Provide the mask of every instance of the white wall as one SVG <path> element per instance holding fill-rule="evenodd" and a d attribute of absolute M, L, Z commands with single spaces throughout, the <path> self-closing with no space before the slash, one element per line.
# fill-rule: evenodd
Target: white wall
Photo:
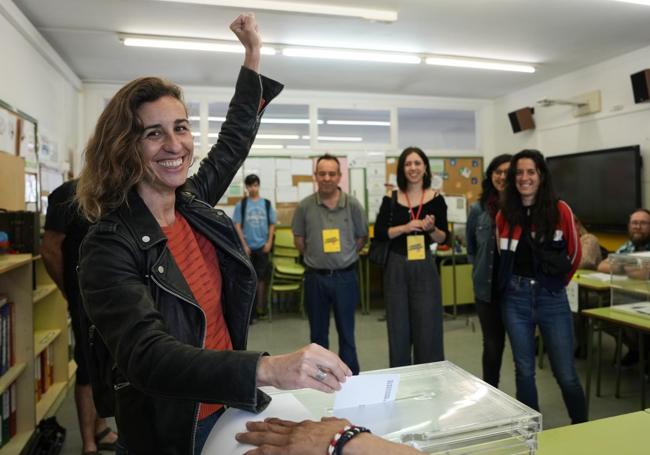
<path fill-rule="evenodd" d="M 486 162 L 498 153 L 513 153 L 525 148 L 536 148 L 548 156 L 639 144 L 645 165 L 642 173 L 644 206 L 650 205 L 650 103 L 634 104 L 630 75 L 650 66 L 650 47 L 641 49 L 562 76 L 497 99 L 494 104 L 494 139 L 493 154 L 486 156 Z M 573 109 L 569 106 L 540 107 L 535 102 L 544 98 L 557 99 L 570 99 L 593 90 L 601 90 L 602 109 L 600 113 L 577 118 L 573 118 Z M 527 106 L 534 106 L 536 129 L 513 134 L 508 120 L 507 113 Z"/>
<path fill-rule="evenodd" d="M 58 144 L 59 162 L 68 161 L 69 151 L 76 151 L 78 147 L 79 113 L 81 94 L 79 81 L 67 66 L 59 66 L 62 61 L 48 46 L 38 48 L 39 43 L 42 38 L 34 28 L 15 7 L 12 3 L 3 0 L 0 4 L 0 43 L 2 43 L 2 69 L 0 73 L 0 98 L 14 107 L 34 117 L 39 123 L 39 131 L 48 133 Z"/>

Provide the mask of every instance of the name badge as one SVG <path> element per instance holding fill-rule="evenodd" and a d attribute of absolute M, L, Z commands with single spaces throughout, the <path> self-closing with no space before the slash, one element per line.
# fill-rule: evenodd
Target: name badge
<path fill-rule="evenodd" d="M 339 229 L 323 229 L 322 233 L 323 241 L 323 251 L 326 253 L 337 253 L 341 252 L 340 237 L 340 233 Z"/>
<path fill-rule="evenodd" d="M 425 260 L 425 244 L 424 235 L 408 235 L 407 238 L 407 259 L 411 261 L 412 260 Z"/>

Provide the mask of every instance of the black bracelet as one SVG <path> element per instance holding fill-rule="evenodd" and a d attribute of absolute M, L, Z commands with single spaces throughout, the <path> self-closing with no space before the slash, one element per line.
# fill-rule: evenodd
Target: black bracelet
<path fill-rule="evenodd" d="M 368 428 L 357 426 L 352 426 L 342 434 L 336 443 L 335 448 L 333 455 L 343 455 L 343 448 L 345 444 L 355 437 L 362 433 L 372 433 Z"/>

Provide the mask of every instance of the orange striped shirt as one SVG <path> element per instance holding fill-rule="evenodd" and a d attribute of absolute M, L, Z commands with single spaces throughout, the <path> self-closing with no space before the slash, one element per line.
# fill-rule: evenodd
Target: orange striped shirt
<path fill-rule="evenodd" d="M 186 220 L 180 213 L 176 212 L 174 224 L 161 228 L 168 239 L 167 246 L 190 288 L 196 300 L 205 314 L 206 322 L 205 348 L 213 350 L 232 350 L 232 344 L 228 329 L 223 314 L 221 300 L 222 278 L 214 245 L 198 231 L 193 230 Z M 202 403 L 199 412 L 199 419 L 203 419 L 220 409 L 224 405 Z"/>

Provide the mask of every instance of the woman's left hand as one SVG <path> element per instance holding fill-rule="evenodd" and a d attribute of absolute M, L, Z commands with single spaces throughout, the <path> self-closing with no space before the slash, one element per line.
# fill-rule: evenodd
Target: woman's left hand
<path fill-rule="evenodd" d="M 422 227 L 423 231 L 428 232 L 432 232 L 435 228 L 435 216 L 433 215 L 427 215 L 423 218 L 422 223 Z"/>
<path fill-rule="evenodd" d="M 246 427 L 248 431 L 244 433 L 239 433 L 235 435 L 237 442 L 259 446 L 255 449 L 249 451 L 244 455 L 273 455 L 278 454 L 321 455 L 326 453 L 332 437 L 346 426 L 350 424 L 347 420 L 329 417 L 317 422 L 307 420 L 299 423 L 275 418 L 267 419 L 263 422 L 247 422 Z"/>

